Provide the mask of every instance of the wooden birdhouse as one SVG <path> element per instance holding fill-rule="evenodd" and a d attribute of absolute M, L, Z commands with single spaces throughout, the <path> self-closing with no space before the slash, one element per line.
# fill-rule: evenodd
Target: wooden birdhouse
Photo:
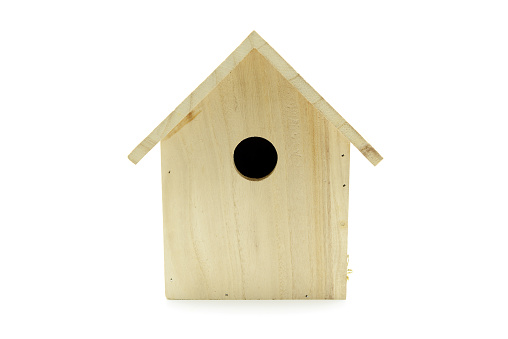
<path fill-rule="evenodd" d="M 338 113 L 265 41 L 253 31 L 234 52 L 133 150 L 128 159 L 137 164 L 159 141 L 161 146 L 162 184 L 166 295 L 168 299 L 345 299 L 347 279 L 347 246 L 350 146 L 351 142 L 374 166 L 382 160 L 380 154 Z"/>

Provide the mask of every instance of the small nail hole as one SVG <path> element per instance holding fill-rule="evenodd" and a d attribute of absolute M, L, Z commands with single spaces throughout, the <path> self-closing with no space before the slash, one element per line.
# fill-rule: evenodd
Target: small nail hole
<path fill-rule="evenodd" d="M 343 187 L 346 187 L 346 184 L 343 184 Z"/>
<path fill-rule="evenodd" d="M 227 292 L 225 295 L 226 296 L 228 296 Z"/>
<path fill-rule="evenodd" d="M 340 155 L 343 157 L 346 155 L 344 154 Z"/>
<path fill-rule="evenodd" d="M 306 299 L 308 296 L 309 295 L 305 295 Z"/>
<path fill-rule="evenodd" d="M 170 173 L 170 172 L 171 171 L 167 172 Z"/>

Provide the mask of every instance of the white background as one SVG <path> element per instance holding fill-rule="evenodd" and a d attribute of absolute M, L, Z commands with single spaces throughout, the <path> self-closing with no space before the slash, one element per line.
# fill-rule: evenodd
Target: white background
<path fill-rule="evenodd" d="M 508 6 L 505 1 L 202 1 L 2 1 L 0 7 L 0 338 L 352 338 L 473 337 L 500 338 L 508 336 L 507 218 Z M 353 147 L 351 163 L 349 241 L 350 266 L 354 271 L 349 281 L 347 301 L 166 301 L 164 294 L 159 145 L 136 166 L 126 159 L 130 151 L 255 29 L 386 158 L 375 168 Z"/>

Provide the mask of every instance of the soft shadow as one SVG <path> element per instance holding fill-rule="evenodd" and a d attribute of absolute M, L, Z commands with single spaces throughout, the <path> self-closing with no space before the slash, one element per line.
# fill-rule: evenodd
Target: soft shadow
<path fill-rule="evenodd" d="M 181 311 L 195 312 L 197 311 L 204 312 L 230 314 L 264 314 L 271 313 L 275 314 L 282 313 L 306 313 L 321 310 L 336 310 L 346 306 L 346 301 L 342 300 L 167 300 L 167 307 Z"/>

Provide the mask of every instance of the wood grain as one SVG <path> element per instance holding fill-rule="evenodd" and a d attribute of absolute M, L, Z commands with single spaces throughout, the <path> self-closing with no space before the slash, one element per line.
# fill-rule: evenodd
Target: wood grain
<path fill-rule="evenodd" d="M 287 80 L 327 119 L 344 134 L 344 135 L 373 165 L 377 165 L 382 159 L 381 155 L 334 109 L 264 40 L 254 30 L 227 59 L 201 84 L 169 115 L 127 156 L 133 163 L 137 163 L 163 138 L 178 125 L 190 112 L 195 110 L 198 104 L 254 49 L 258 50 L 275 69 Z"/>
<path fill-rule="evenodd" d="M 350 156 L 349 141 L 325 115 L 301 93 L 280 69 L 275 67 L 260 49 L 250 49 L 248 53 L 220 82 L 171 128 L 178 131 L 166 135 L 161 142 L 166 294 L 168 299 L 346 299 L 347 256 L 347 225 Z M 255 181 L 247 180 L 238 173 L 234 165 L 233 152 L 240 141 L 251 136 L 263 137 L 274 145 L 278 153 L 278 162 L 273 172 L 263 180 Z"/>

